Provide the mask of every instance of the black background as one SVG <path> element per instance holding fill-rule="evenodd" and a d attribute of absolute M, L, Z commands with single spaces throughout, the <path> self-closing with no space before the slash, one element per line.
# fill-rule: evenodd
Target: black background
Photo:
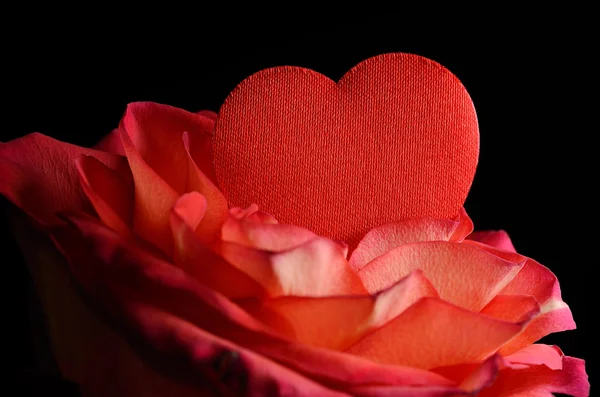
<path fill-rule="evenodd" d="M 184 43 L 140 35 L 104 40 L 91 38 L 75 42 L 76 31 L 46 38 L 41 35 L 25 46 L 8 43 L 4 53 L 9 72 L 5 73 L 2 93 L 4 100 L 0 141 L 6 141 L 35 131 L 86 147 L 92 145 L 118 124 L 127 103 L 134 101 L 156 101 L 193 111 L 204 109 L 217 110 L 228 93 L 245 77 L 268 66 L 293 65 L 311 68 L 336 80 L 354 65 L 368 57 L 387 52 L 408 52 L 426 56 L 444 65 L 462 81 L 474 101 L 480 124 L 481 146 L 479 167 L 465 206 L 477 229 L 506 229 L 518 251 L 539 261 L 558 275 L 564 299 L 571 307 L 579 329 L 545 338 L 545 343 L 558 344 L 566 354 L 587 359 L 590 377 L 597 365 L 591 353 L 595 348 L 593 317 L 596 313 L 596 283 L 593 273 L 598 264 L 596 199 L 597 171 L 593 137 L 598 131 L 594 118 L 597 95 L 592 86 L 594 47 L 588 31 L 557 23 L 516 30 L 510 23 L 487 35 L 478 30 L 433 34 L 425 28 L 408 33 L 398 31 L 394 25 L 384 30 L 377 19 L 359 23 L 329 23 L 329 29 L 320 30 L 308 25 L 290 28 L 279 27 L 258 32 L 250 28 L 234 31 L 222 28 L 194 33 Z M 1 358 L 18 371 L 33 368 L 28 331 L 30 325 L 26 311 L 28 277 L 10 234 L 3 226 L 2 251 L 3 276 L 8 294 L 3 315 L 9 352 Z M 111 34 L 108 25 L 102 34 Z"/>

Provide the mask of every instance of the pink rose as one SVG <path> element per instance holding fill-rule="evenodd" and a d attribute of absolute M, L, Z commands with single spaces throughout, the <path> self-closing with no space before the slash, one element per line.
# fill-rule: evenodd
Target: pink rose
<path fill-rule="evenodd" d="M 516 253 L 505 232 L 475 232 L 464 210 L 456 219 L 412 219 L 371 229 L 351 254 L 344 243 L 330 240 L 293 225 L 281 224 L 254 205 L 247 208 L 230 208 L 215 183 L 210 148 L 215 115 L 207 111 L 196 114 L 153 103 L 130 103 L 120 126 L 93 149 L 80 148 L 36 133 L 0 145 L 0 192 L 27 214 L 41 232 L 27 226 L 16 212 L 14 226 L 48 319 L 48 329 L 61 374 L 79 384 L 84 396 L 186 396 L 209 395 L 238 396 L 507 396 L 563 394 L 588 396 L 589 385 L 582 360 L 563 355 L 559 347 L 533 343 L 547 334 L 575 328 L 569 307 L 562 301 L 557 278 L 543 265 Z"/>

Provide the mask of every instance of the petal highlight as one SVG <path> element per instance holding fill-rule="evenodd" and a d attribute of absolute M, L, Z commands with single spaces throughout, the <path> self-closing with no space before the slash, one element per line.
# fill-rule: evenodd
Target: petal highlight
<path fill-rule="evenodd" d="M 422 242 L 402 245 L 371 262 L 359 272 L 359 276 L 370 293 L 374 293 L 388 287 L 395 281 L 407 275 L 414 270 L 421 269 L 426 277 L 438 292 L 441 298 L 449 302 L 474 311 L 479 311 L 499 292 L 508 284 L 521 268 L 522 264 L 507 261 L 480 249 L 462 243 L 446 242 Z"/>
<path fill-rule="evenodd" d="M 222 226 L 221 237 L 223 241 L 238 244 L 260 250 L 275 252 L 280 252 L 294 248 L 304 244 L 318 237 L 312 232 L 303 228 L 291 225 L 277 223 L 268 217 L 259 212 L 257 205 L 252 205 L 246 209 L 234 208 L 230 210 L 229 216 Z"/>
<path fill-rule="evenodd" d="M 381 363 L 411 366 L 426 369 L 482 360 L 492 355 L 505 343 L 521 331 L 523 324 L 505 322 L 462 309 L 435 298 L 424 298 L 412 306 L 386 325 L 363 338 L 346 351 Z"/>

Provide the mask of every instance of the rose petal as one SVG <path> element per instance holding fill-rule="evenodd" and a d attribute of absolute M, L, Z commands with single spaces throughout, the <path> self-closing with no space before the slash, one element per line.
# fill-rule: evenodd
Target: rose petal
<path fill-rule="evenodd" d="M 479 311 L 515 276 L 523 264 L 510 262 L 502 259 L 485 251 L 462 243 L 446 242 L 422 242 L 402 245 L 377 258 L 359 271 L 359 276 L 369 292 L 373 293 L 386 288 L 415 269 L 422 269 L 426 278 L 430 280 L 442 299 L 452 303 L 474 311 Z"/>
<path fill-rule="evenodd" d="M 188 193 L 180 198 L 176 204 L 171 214 L 170 221 L 175 245 L 174 262 L 189 275 L 205 285 L 220 292 L 226 296 L 233 299 L 264 296 L 266 292 L 259 284 L 244 273 L 226 262 L 202 242 L 194 233 L 192 228 L 197 222 L 197 215 L 206 204 L 206 200 L 198 193 Z"/>
<path fill-rule="evenodd" d="M 451 236 L 449 241 L 462 242 L 467 236 L 473 232 L 474 226 L 472 221 L 466 212 L 464 206 L 459 213 L 454 221 L 458 224 Z"/>
<path fill-rule="evenodd" d="M 451 220 L 433 219 L 425 218 L 423 219 L 409 219 L 399 222 L 383 225 L 375 228 L 368 232 L 355 249 L 352 254 L 349 261 L 351 267 L 358 271 L 375 259 L 385 254 L 391 250 L 401 245 L 410 243 L 426 241 L 448 241 L 453 232 L 457 228 L 457 223 Z"/>
<path fill-rule="evenodd" d="M 504 259 L 511 261 L 526 260 L 523 267 L 511 282 L 507 284 L 499 294 L 504 295 L 529 295 L 534 297 L 540 306 L 540 314 L 530 322 L 525 330 L 502 349 L 501 353 L 505 355 L 511 354 L 551 333 L 574 329 L 576 328 L 571 312 L 567 304 L 562 300 L 560 288 L 557 278 L 550 270 L 533 260 L 518 254 L 502 250 L 474 241 L 465 240 L 465 244 L 476 246 Z"/>
<path fill-rule="evenodd" d="M 172 218 L 174 215 L 185 224 L 185 226 L 193 231 L 200 223 L 206 212 L 207 206 L 207 199 L 198 192 L 190 192 L 179 197 L 173 208 Z"/>
<path fill-rule="evenodd" d="M 259 216 L 258 207 L 252 204 L 249 208 L 244 210 L 237 208 L 230 210 L 230 215 L 222 226 L 221 237 L 223 241 L 239 244 L 259 250 L 278 252 L 284 251 L 304 244 L 318 237 L 312 232 L 306 229 L 292 225 L 273 223 L 270 219 L 263 216 Z M 262 221 L 266 218 L 267 222 Z"/>
<path fill-rule="evenodd" d="M 173 251 L 173 239 L 169 224 L 169 215 L 178 197 L 176 192 L 145 162 L 135 148 L 131 139 L 128 134 L 122 131 L 121 136 L 122 142 L 133 176 L 135 187 L 135 199 L 133 221 L 134 231 L 170 256 Z"/>
<path fill-rule="evenodd" d="M 136 102 L 129 104 L 121 123 L 122 128 L 128 133 L 135 147 L 145 162 L 177 192 L 181 194 L 188 192 L 188 168 L 189 160 L 181 138 L 183 133 L 187 132 L 191 141 L 197 138 L 203 142 L 210 142 L 214 121 L 204 116 L 188 112 L 182 109 L 150 102 Z M 204 159 L 194 159 L 203 174 L 210 177 L 212 168 L 210 150 L 207 150 Z M 208 168 L 202 166 L 206 164 Z"/>
<path fill-rule="evenodd" d="M 198 151 L 198 146 L 205 146 L 210 144 L 214 122 L 208 118 L 173 107 L 150 102 L 138 102 L 129 104 L 121 122 L 121 133 L 131 138 L 132 146 L 144 162 L 178 194 L 196 191 L 202 194 L 208 201 L 207 211 L 196 233 L 205 241 L 209 242 L 216 238 L 226 216 L 227 202 L 214 183 L 210 147 L 204 151 L 204 158 L 194 160 L 192 150 Z"/>
<path fill-rule="evenodd" d="M 110 153 L 117 154 L 125 157 L 125 152 L 121 142 L 120 133 L 118 128 L 113 130 L 107 135 L 100 140 L 94 147 L 95 149 Z"/>
<path fill-rule="evenodd" d="M 531 317 L 531 312 L 540 313 L 540 308 L 535 298 L 529 295 L 496 295 L 481 311 L 481 313 L 491 316 L 500 320 L 512 322 L 519 322 Z"/>
<path fill-rule="evenodd" d="M 270 258 L 271 254 L 264 251 L 259 251 L 239 245 L 222 242 L 215 247 L 218 254 L 221 257 L 229 264 L 247 275 L 254 280 L 268 292 L 268 295 L 274 297 L 283 295 L 283 290 L 273 270 Z"/>
<path fill-rule="evenodd" d="M 258 352 L 327 384 L 337 384 L 341 387 L 347 388 L 377 384 L 382 385 L 425 386 L 452 386 L 453 382 L 437 374 L 410 366 L 392 365 L 383 365 L 356 356 L 325 349 L 314 348 L 303 344 L 280 344 L 266 343 L 261 345 L 255 344 L 251 347 Z"/>
<path fill-rule="evenodd" d="M 469 392 L 469 395 L 477 395 L 483 389 L 487 387 L 494 382 L 501 367 L 502 369 L 503 361 L 500 355 L 494 354 L 479 365 L 473 370 L 468 371 L 466 376 L 461 376 L 460 389 Z"/>
<path fill-rule="evenodd" d="M 82 154 L 91 155 L 112 169 L 119 169 L 123 158 L 96 150 L 83 148 L 56 140 L 38 133 L 33 133 L 6 143 L 0 143 L 0 193 L 40 223 L 46 225 L 52 225 L 61 222 L 54 214 L 65 210 L 94 212 L 81 191 L 78 172 L 75 166 L 75 162 Z"/>
<path fill-rule="evenodd" d="M 75 162 L 80 175 L 83 190 L 94 207 L 98 215 L 103 222 L 117 231 L 124 236 L 129 235 L 132 224 L 132 219 L 134 195 L 133 184 L 128 170 L 127 178 L 122 177 L 119 173 L 107 167 L 98 160 L 93 157 L 84 155 Z"/>
<path fill-rule="evenodd" d="M 276 299 L 261 301 L 252 300 L 239 303 L 243 308 L 253 316 L 289 339 L 310 345 L 338 350 L 351 344 L 357 338 L 361 325 L 363 328 L 374 306 L 374 300 L 369 296 L 356 296 L 309 298 L 284 296 Z"/>
<path fill-rule="evenodd" d="M 199 115 L 201 115 L 215 121 L 217 120 L 217 113 L 213 111 L 207 110 L 201 110 L 197 112 L 195 112 Z"/>
<path fill-rule="evenodd" d="M 556 346 L 551 346 L 543 344 L 532 344 L 512 354 L 505 357 L 506 361 L 512 364 L 525 364 L 526 366 L 537 365 L 544 365 L 550 369 L 555 370 L 562 370 L 562 359 L 564 355 L 562 351 Z"/>
<path fill-rule="evenodd" d="M 270 259 L 273 271 L 282 288 L 284 295 L 307 296 L 313 297 L 339 295 L 366 294 L 366 290 L 358 276 L 349 266 L 345 258 L 346 251 L 332 240 L 321 238 L 316 238 L 298 247 L 271 255 Z"/>
<path fill-rule="evenodd" d="M 273 216 L 264 212 L 259 210 L 258 206 L 255 204 L 251 204 L 246 208 L 234 207 L 229 210 L 229 214 L 233 217 L 238 220 L 246 220 L 261 223 L 273 224 L 277 224 L 278 222 Z"/>
<path fill-rule="evenodd" d="M 506 362 L 498 353 L 492 355 L 482 362 L 470 362 L 434 368 L 432 371 L 445 377 L 452 380 L 457 385 L 461 385 L 462 390 L 468 390 L 475 391 L 491 384 L 495 379 L 499 371 L 506 366 Z M 477 393 L 471 393 L 474 395 Z"/>
<path fill-rule="evenodd" d="M 368 232 L 353 252 L 349 261 L 351 267 L 358 271 L 376 258 L 403 244 L 428 241 L 461 241 L 473 230 L 473 224 L 463 208 L 455 220 L 434 219 L 428 218 L 409 219 L 377 227 Z"/>
<path fill-rule="evenodd" d="M 502 290 L 500 294 L 527 294 L 535 297 L 540 305 L 540 314 L 534 318 L 525 330 L 501 350 L 501 354 L 510 354 L 530 344 L 551 333 L 575 329 L 576 327 L 571 311 L 567 304 L 562 300 L 560 287 L 555 275 L 548 269 L 535 261 L 528 259 L 525 265 L 513 280 Z"/>
<path fill-rule="evenodd" d="M 201 330 L 192 324 L 154 307 L 136 302 L 127 302 L 126 308 L 135 329 L 141 331 L 141 336 L 153 352 L 160 346 L 160 352 L 156 359 L 164 364 L 171 362 L 175 364 L 183 361 L 190 364 L 178 372 L 178 376 L 186 375 L 189 380 L 195 379 L 197 383 L 210 382 L 218 395 L 232 394 L 237 396 L 276 395 L 350 397 L 348 394 L 334 391 L 253 352 Z"/>
<path fill-rule="evenodd" d="M 525 347 L 547 335 L 554 332 L 562 332 L 560 331 L 575 329 L 575 325 L 571 311 L 568 307 L 564 307 L 556 309 L 542 306 L 540 314 L 533 318 L 524 330 L 506 345 L 501 348 L 499 352 L 504 355 L 509 355 Z"/>
<path fill-rule="evenodd" d="M 503 229 L 498 231 L 478 231 L 471 234 L 467 237 L 470 240 L 476 241 L 493 247 L 498 249 L 507 251 L 512 252 L 516 252 L 511 240 L 508 235 Z"/>
<path fill-rule="evenodd" d="M 192 158 L 189 149 L 190 134 L 186 131 L 182 138 L 188 159 L 188 178 L 186 191 L 197 191 L 206 197 L 208 207 L 202 220 L 195 230 L 197 235 L 205 242 L 211 242 L 218 237 L 222 226 L 227 217 L 227 203 L 225 197 L 198 167 Z"/>
<path fill-rule="evenodd" d="M 560 287 L 556 276 L 547 268 L 533 260 L 527 258 L 524 266 L 510 283 L 502 290 L 502 294 L 525 294 L 534 296 L 541 306 L 547 305 L 549 303 L 554 301 L 558 304 L 563 304 L 561 297 Z"/>
<path fill-rule="evenodd" d="M 447 367 L 436 368 L 435 372 L 443 375 L 450 379 L 454 380 L 459 386 L 457 396 L 472 396 L 479 395 L 478 393 L 493 383 L 497 377 L 498 373 L 504 366 L 504 360 L 500 355 L 494 354 L 481 363 L 473 364 L 460 364 Z"/>
<path fill-rule="evenodd" d="M 238 220 L 243 220 L 241 219 L 247 218 L 251 216 L 255 213 L 259 211 L 259 209 L 258 205 L 254 204 L 250 204 L 248 207 L 244 208 L 238 207 L 234 207 L 229 210 L 229 214 L 233 217 Z M 273 222 L 276 223 L 278 222 Z"/>
<path fill-rule="evenodd" d="M 117 396 L 138 395 L 151 397 L 176 396 L 180 397 L 195 396 L 202 390 L 191 390 L 157 372 L 150 370 L 118 333 L 100 319 L 81 299 L 71 277 L 64 259 L 46 236 L 28 226 L 26 217 L 12 212 L 13 231 L 24 255 L 35 286 L 36 292 L 44 312 L 53 355 L 63 377 L 78 384 L 81 394 L 87 396 Z"/>
<path fill-rule="evenodd" d="M 201 115 L 191 113 L 181 109 L 149 102 L 138 102 L 129 104 L 121 123 L 121 128 L 130 137 L 134 147 L 145 163 L 173 189 L 178 195 L 193 191 L 197 191 L 207 198 L 208 204 L 207 211 L 196 233 L 207 243 L 215 239 L 226 216 L 227 204 L 226 200 L 214 183 L 210 145 L 214 121 Z M 204 158 L 193 158 L 199 150 L 199 146 L 206 147 L 203 151 Z"/>
<path fill-rule="evenodd" d="M 481 391 L 478 397 L 503 397 L 522 396 L 549 397 L 554 393 L 558 393 L 565 394 L 577 397 L 585 397 L 589 396 L 590 387 L 585 370 L 584 361 L 570 357 L 563 357 L 563 370 L 552 370 L 544 365 L 534 366 L 524 369 L 503 369 L 494 383 L 488 388 Z"/>
<path fill-rule="evenodd" d="M 341 350 L 351 345 L 362 335 L 385 324 L 421 298 L 438 295 L 420 271 L 416 271 L 376 296 L 338 296 L 315 298 L 292 297 L 288 296 L 260 301 L 252 300 L 238 302 L 247 312 L 284 336 L 302 343 L 337 350 Z"/>
<path fill-rule="evenodd" d="M 525 264 L 516 276 L 505 287 L 502 291 L 502 294 L 509 295 L 530 295 L 535 297 L 538 302 L 542 305 L 547 301 L 551 299 L 560 299 L 560 288 L 556 276 L 547 268 L 535 261 L 522 255 L 516 253 L 498 249 L 488 245 L 478 242 L 465 239 L 464 244 L 474 246 L 484 250 L 498 257 L 511 262 L 525 262 Z"/>
<path fill-rule="evenodd" d="M 464 397 L 472 396 L 472 394 L 464 391 L 456 387 L 430 386 L 419 387 L 403 386 L 362 386 L 360 387 L 350 388 L 351 395 L 357 397 Z"/>
<path fill-rule="evenodd" d="M 416 270 L 411 273 L 386 290 L 379 292 L 375 297 L 375 303 L 371 317 L 367 322 L 369 328 L 379 328 L 397 316 L 422 298 L 427 297 L 439 298 L 439 296 L 437 292 L 430 282 L 423 274 L 422 270 Z"/>
<path fill-rule="evenodd" d="M 424 298 L 409 308 L 389 323 L 363 338 L 347 350 L 350 353 L 382 363 L 405 365 L 426 369 L 486 359 L 505 343 L 521 331 L 524 325 L 501 321 L 462 309 L 435 298 Z"/>
<path fill-rule="evenodd" d="M 241 245 L 223 242 L 217 247 L 219 254 L 227 261 L 250 276 L 268 290 L 271 297 L 286 295 L 309 297 L 317 297 L 339 295 L 367 294 L 360 280 L 347 264 L 344 248 L 333 241 L 328 239 L 317 237 L 301 245 L 286 251 L 275 253 L 254 249 Z"/>
<path fill-rule="evenodd" d="M 407 385 L 451 385 L 450 381 L 436 374 L 409 367 L 380 365 L 360 358 L 332 351 L 289 342 L 278 338 L 227 299 L 195 282 L 179 269 L 136 249 L 109 229 L 91 219 L 69 215 L 70 222 L 82 232 L 81 239 L 71 238 L 62 241 L 64 253 L 68 255 L 73 274 L 87 294 L 101 307 L 126 321 L 129 315 L 119 313 L 129 300 L 134 298 L 189 322 L 211 333 L 270 358 L 323 384 L 339 387 L 351 387 L 376 384 Z"/>

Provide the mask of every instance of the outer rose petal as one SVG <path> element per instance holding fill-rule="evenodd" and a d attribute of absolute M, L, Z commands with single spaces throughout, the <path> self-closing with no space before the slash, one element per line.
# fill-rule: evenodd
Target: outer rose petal
<path fill-rule="evenodd" d="M 531 312 L 540 313 L 540 307 L 535 298 L 529 295 L 498 295 L 488 303 L 481 311 L 482 314 L 485 314 L 501 320 L 512 322 L 519 322 L 531 318 Z"/>
<path fill-rule="evenodd" d="M 134 395 L 153 397 L 188 397 L 195 396 L 202 391 L 196 388 L 191 389 L 150 369 L 133 351 L 120 335 L 116 333 L 83 303 L 72 283 L 72 279 L 64 259 L 46 236 L 27 225 L 27 218 L 15 212 L 12 222 L 14 232 L 27 263 L 39 299 L 46 316 L 48 332 L 54 358 L 58 365 L 62 376 L 78 384 L 83 397 L 126 397 Z"/>
<path fill-rule="evenodd" d="M 462 376 L 460 380 L 460 388 L 471 393 L 470 395 L 477 395 L 478 392 L 484 388 L 487 387 L 495 381 L 498 372 L 504 364 L 502 357 L 498 354 L 494 354 L 474 369 L 467 372 L 466 376 Z"/>
<path fill-rule="evenodd" d="M 560 393 L 578 397 L 585 397 L 589 396 L 590 386 L 585 372 L 584 361 L 570 357 L 563 357 L 563 370 L 551 370 L 546 365 L 534 366 L 524 369 L 505 369 L 499 372 L 499 375 L 495 382 L 488 388 L 482 390 L 478 397 L 551 397 L 553 393 Z"/>
<path fill-rule="evenodd" d="M 555 275 L 547 268 L 533 260 L 517 253 L 502 250 L 486 244 L 471 240 L 465 240 L 464 244 L 477 247 L 510 262 L 525 262 L 525 264 L 518 274 L 503 290 L 502 293 L 508 295 L 514 294 L 531 295 L 535 297 L 541 305 L 551 298 L 556 298 L 560 299 L 560 288 Z"/>
<path fill-rule="evenodd" d="M 129 169 L 125 178 L 93 157 L 84 155 L 75 162 L 81 178 L 81 185 L 83 190 L 94 207 L 101 220 L 106 224 L 125 236 L 129 235 L 130 230 L 132 226 L 132 219 L 134 195 L 133 185 Z"/>
<path fill-rule="evenodd" d="M 544 365 L 553 370 L 561 370 L 562 366 L 563 352 L 556 346 L 552 346 L 541 344 L 532 344 L 510 355 L 505 357 L 505 360 L 511 364 L 523 364 L 524 366 L 539 365 Z"/>
<path fill-rule="evenodd" d="M 178 375 L 200 384 L 210 382 L 216 395 L 254 396 L 265 395 L 290 395 L 297 396 L 350 397 L 348 394 L 332 390 L 251 351 L 203 331 L 196 326 L 166 312 L 160 311 L 153 307 L 135 302 L 126 302 L 127 309 L 132 326 L 141 331 L 145 341 L 149 344 L 152 351 L 159 347 L 158 360 L 165 364 L 185 362 L 189 364 L 184 368 L 177 371 Z M 198 371 L 205 376 L 198 380 Z"/>
<path fill-rule="evenodd" d="M 502 250 L 512 252 L 516 252 L 516 251 L 507 233 L 503 229 L 498 231 L 478 231 L 471 234 L 467 237 L 470 240 L 476 241 L 496 248 Z"/>
<path fill-rule="evenodd" d="M 445 387 L 433 386 L 418 388 L 411 388 L 404 386 L 397 387 L 373 386 L 355 389 L 358 395 L 372 396 L 407 397 L 470 397 L 478 395 L 479 391 L 490 385 L 495 379 L 502 364 L 502 358 L 497 355 L 493 355 L 484 362 L 473 369 L 469 369 L 457 382 L 458 386 L 450 387 Z"/>
<path fill-rule="evenodd" d="M 207 110 L 201 110 L 197 112 L 195 112 L 199 115 L 201 115 L 210 119 L 214 121 L 216 121 L 217 117 L 217 113 L 213 111 Z"/>
<path fill-rule="evenodd" d="M 547 268 L 529 258 L 524 267 L 515 278 L 503 289 L 502 294 L 512 294 L 519 293 L 532 295 L 539 301 L 541 311 L 539 315 L 534 318 L 525 330 L 501 350 L 501 354 L 510 354 L 528 345 L 553 332 L 559 332 L 577 328 L 570 309 L 562 299 L 558 280 Z"/>
<path fill-rule="evenodd" d="M 120 155 L 125 156 L 125 152 L 121 142 L 120 133 L 118 128 L 113 130 L 107 135 L 100 140 L 94 147 L 95 149 L 111 153 Z"/>
<path fill-rule="evenodd" d="M 406 310 L 400 315 L 381 328 L 366 336 L 346 351 L 382 363 L 406 365 L 426 369 L 485 359 L 493 354 L 496 350 L 521 331 L 524 325 L 500 321 L 462 309 L 435 298 L 424 298 Z"/>
<path fill-rule="evenodd" d="M 575 324 L 571 313 L 568 307 L 564 308 L 547 310 L 542 306 L 542 311 L 532 320 L 524 330 L 499 351 L 504 355 L 509 355 L 553 332 L 560 332 L 566 330 L 575 329 Z"/>
<path fill-rule="evenodd" d="M 353 252 L 349 261 L 350 266 L 358 271 L 378 257 L 403 244 L 428 241 L 461 241 L 473 230 L 473 225 L 463 208 L 460 214 L 455 220 L 434 219 L 428 218 L 409 219 L 377 227 L 368 232 Z"/>
<path fill-rule="evenodd" d="M 367 265 L 359 271 L 359 276 L 369 292 L 373 293 L 388 287 L 395 281 L 405 276 L 414 270 L 421 269 L 439 293 L 441 298 L 455 304 L 474 311 L 479 311 L 515 276 L 522 266 L 522 264 L 507 261 L 480 249 L 462 243 L 444 242 L 422 242 L 402 245 L 381 256 Z"/>
<path fill-rule="evenodd" d="M 352 396 L 361 397 L 464 397 L 469 397 L 473 395 L 456 387 L 441 387 L 437 386 L 421 387 L 399 386 L 364 386 L 350 389 Z"/>
<path fill-rule="evenodd" d="M 562 370 L 562 365 L 563 353 L 558 347 L 539 344 L 535 344 L 527 347 L 510 356 L 503 357 L 499 354 L 497 354 L 481 364 L 474 364 L 467 363 L 446 367 L 435 368 L 435 372 L 440 374 L 461 384 L 462 387 L 471 390 L 471 384 L 480 385 L 474 388 L 480 388 L 484 383 L 491 384 L 497 375 L 498 371 L 506 368 L 515 369 L 521 369 L 528 368 L 532 366 L 543 365 L 553 370 Z M 490 366 L 490 360 L 494 359 L 495 365 Z"/>
<path fill-rule="evenodd" d="M 563 357 L 562 352 L 556 347 L 544 345 L 533 345 L 529 348 L 525 349 L 514 355 L 504 358 L 497 354 L 482 364 L 465 364 L 438 369 L 434 371 L 461 383 L 461 389 L 471 390 L 468 385 L 477 386 L 474 390 L 482 390 L 479 395 L 491 397 L 526 396 L 552 397 L 551 392 L 564 393 L 576 396 L 589 396 L 589 385 L 582 360 L 574 359 L 570 357 Z"/>
<path fill-rule="evenodd" d="M 60 222 L 54 213 L 65 210 L 94 212 L 80 188 L 79 177 L 75 162 L 82 154 L 91 155 L 112 169 L 122 169 L 124 163 L 121 157 L 95 150 L 83 148 L 56 140 L 38 133 L 33 133 L 6 143 L 0 143 L 0 193 L 40 223 L 46 225 L 52 225 Z"/>
<path fill-rule="evenodd" d="M 455 220 L 458 224 L 451 237 L 450 236 L 450 241 L 458 242 L 462 242 L 468 235 L 472 233 L 474 229 L 474 225 L 472 221 L 468 215 L 463 207 L 457 216 Z"/>
<path fill-rule="evenodd" d="M 498 249 L 478 242 L 465 240 L 465 244 L 476 246 L 504 259 L 512 261 L 526 260 L 525 265 L 513 279 L 500 293 L 500 295 L 532 295 L 538 302 L 541 309 L 540 314 L 530 322 L 525 330 L 502 349 L 501 354 L 510 354 L 530 344 L 551 333 L 572 329 L 576 327 L 570 310 L 566 303 L 562 301 L 560 287 L 555 275 L 547 268 L 535 261 L 518 254 Z"/>
<path fill-rule="evenodd" d="M 129 311 L 136 309 L 127 302 L 144 303 L 182 319 L 210 333 L 221 337 L 280 363 L 323 384 L 343 389 L 356 386 L 377 384 L 386 385 L 435 385 L 448 386 L 452 383 L 439 375 L 409 367 L 381 365 L 349 355 L 289 342 L 277 337 L 225 298 L 193 281 L 177 268 L 145 253 L 125 241 L 113 232 L 92 219 L 71 216 L 71 221 L 84 233 L 75 239 L 72 235 L 62 243 L 63 251 L 69 256 L 74 275 L 89 296 L 100 306 L 123 324 L 132 324 L 129 319 L 136 314 Z M 132 333 L 145 335 L 144 329 L 136 329 L 134 321 Z"/>

